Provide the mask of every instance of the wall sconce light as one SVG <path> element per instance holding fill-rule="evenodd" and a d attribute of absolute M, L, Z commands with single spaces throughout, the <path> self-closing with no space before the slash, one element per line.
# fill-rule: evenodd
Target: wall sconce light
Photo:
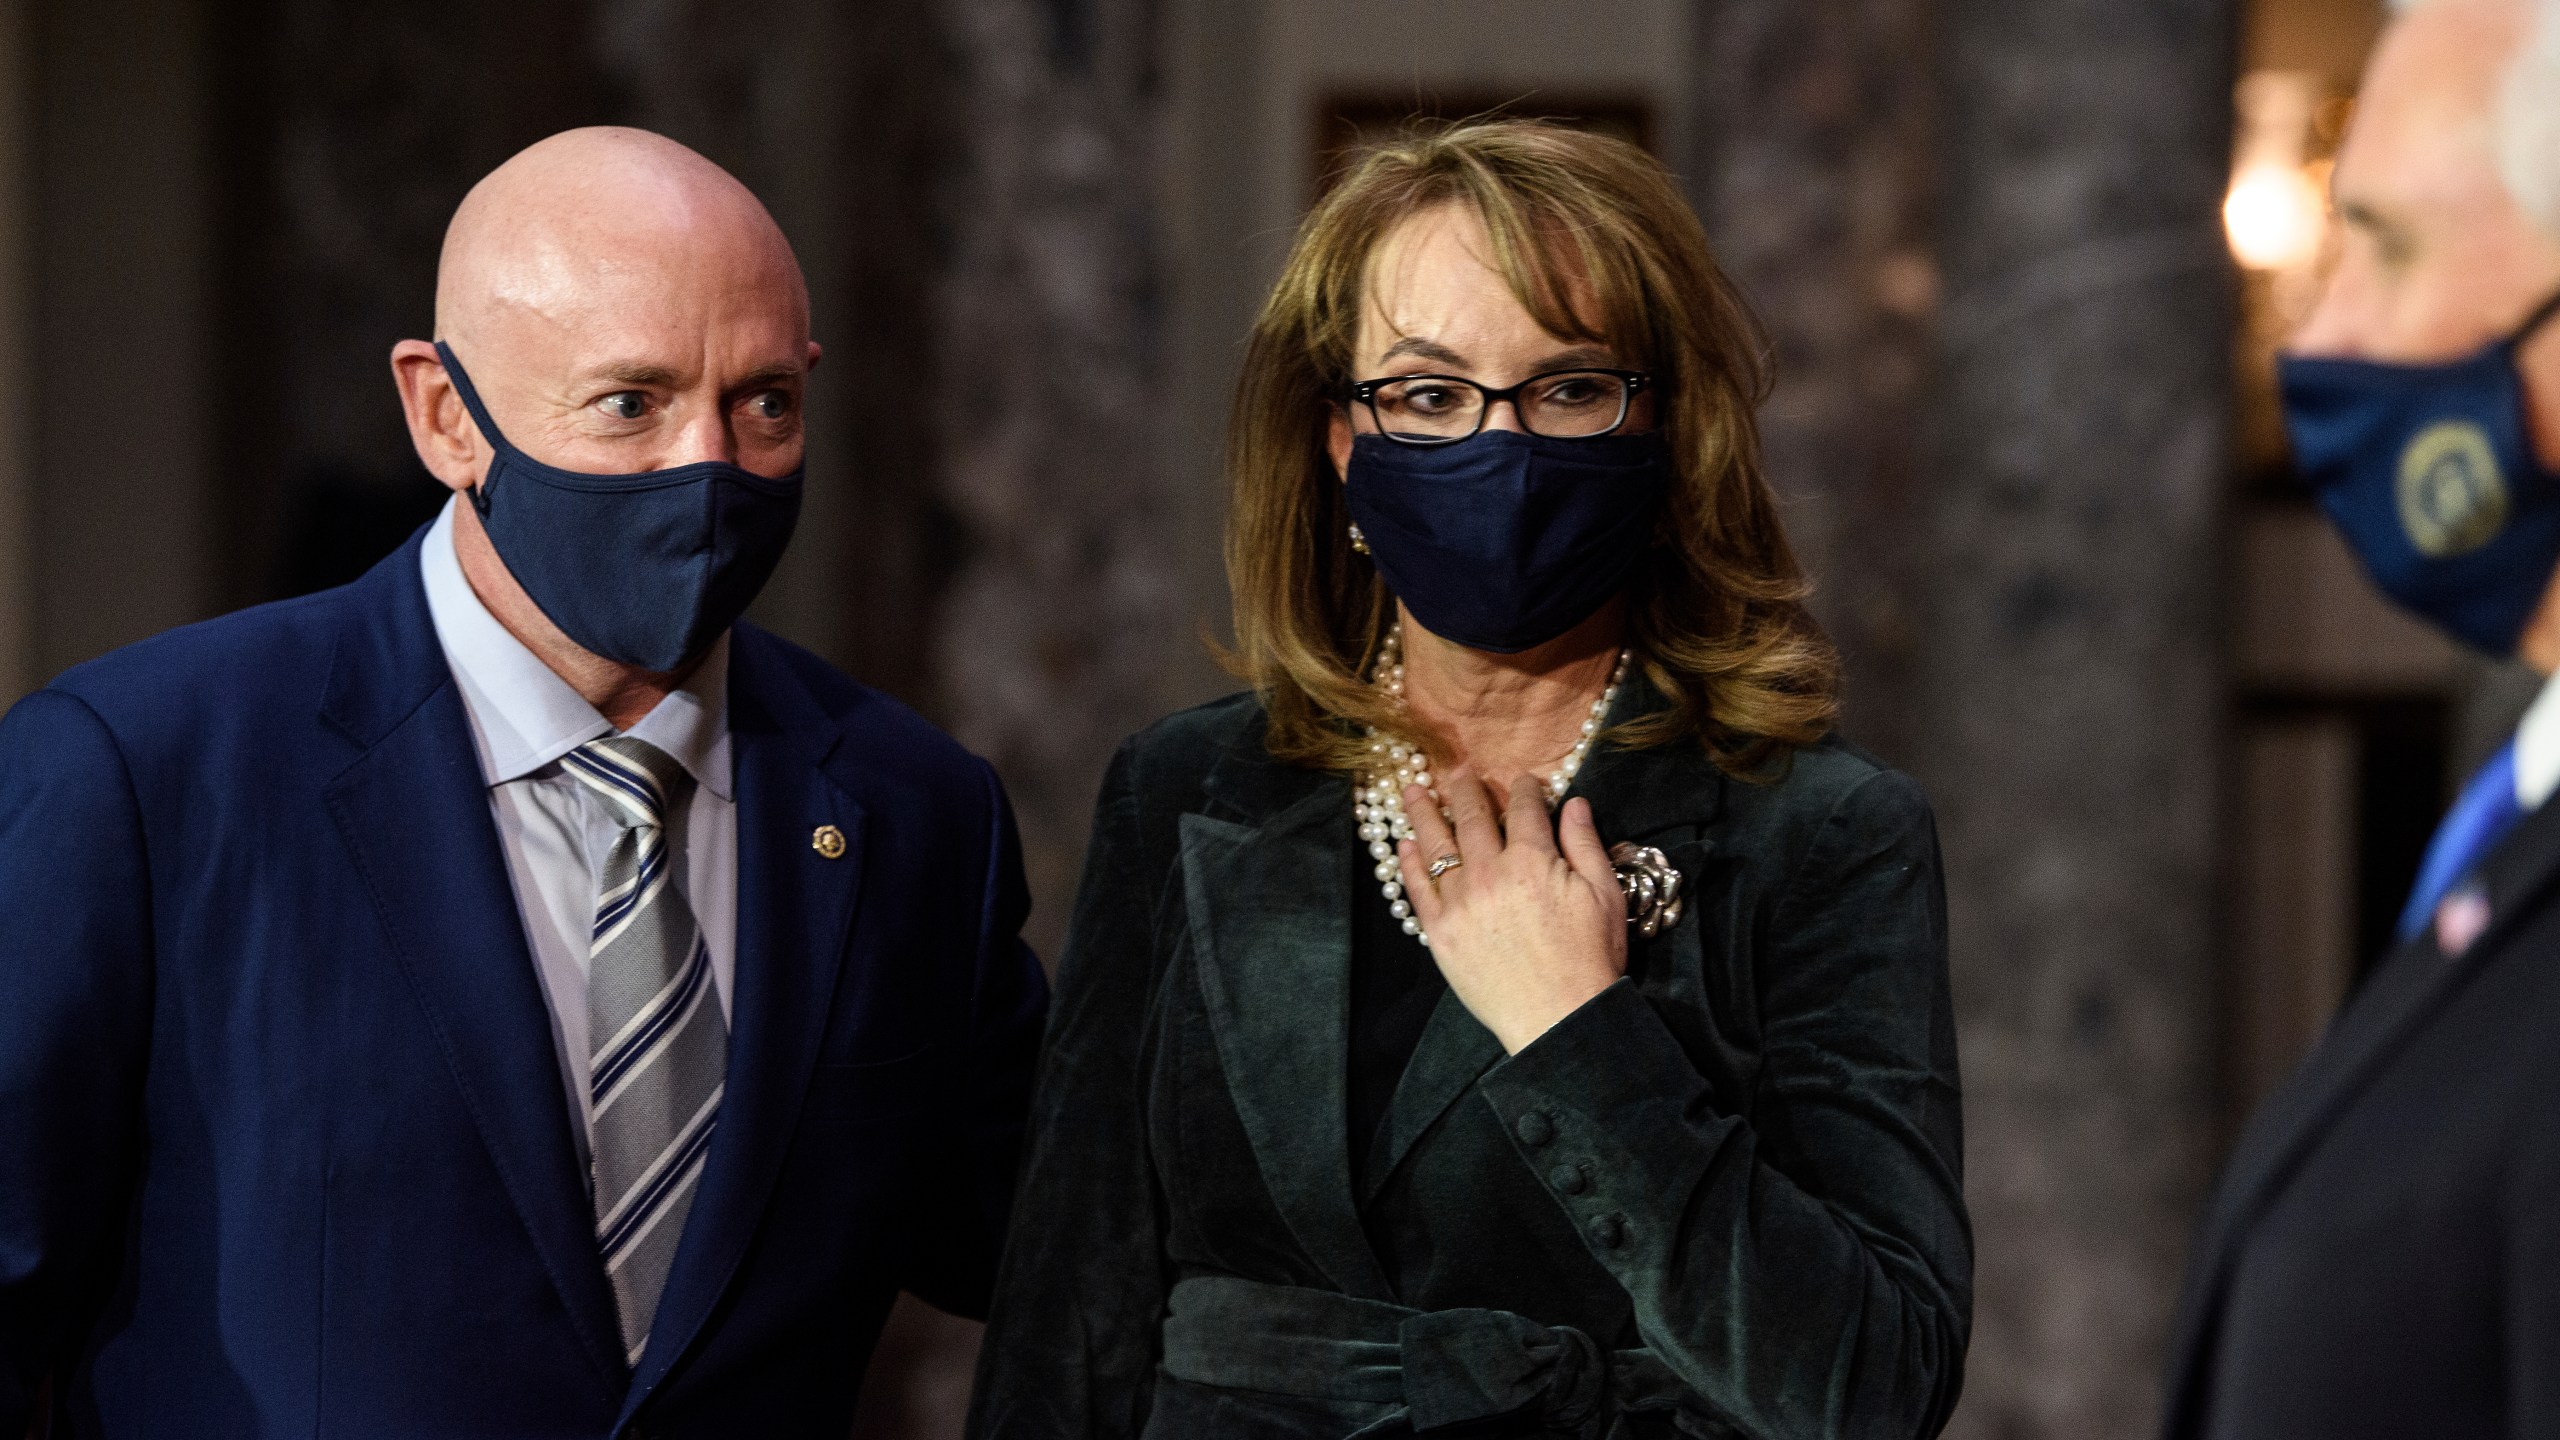
<path fill-rule="evenodd" d="M 2322 78 L 2309 71 L 2258 71 L 2243 78 L 2237 89 L 2237 129 L 2232 180 L 2222 210 L 2229 247 L 2240 264 L 2253 270 L 2292 271 L 2312 265 L 2320 255 L 2328 230 L 2328 161 L 2306 159 L 2323 90 Z"/>

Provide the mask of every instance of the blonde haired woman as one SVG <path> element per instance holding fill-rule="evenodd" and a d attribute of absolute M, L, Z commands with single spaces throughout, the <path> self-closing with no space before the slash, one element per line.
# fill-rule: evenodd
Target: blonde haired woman
<path fill-rule="evenodd" d="M 1253 691 L 1170 718 L 1129 741 L 1109 771 L 1063 966 L 1027 1173 L 979 1377 L 976 1436 L 1291 1440 L 1358 1435 L 1905 1437 L 1935 1434 L 1959 1390 L 1971 1280 L 1937 851 L 1917 787 L 1832 735 L 1834 674 L 1757 464 L 1752 408 L 1764 388 L 1760 342 L 1665 172 L 1631 146 L 1552 125 L 1470 124 L 1374 151 L 1310 216 L 1252 338 L 1230 448 L 1236 658 Z"/>

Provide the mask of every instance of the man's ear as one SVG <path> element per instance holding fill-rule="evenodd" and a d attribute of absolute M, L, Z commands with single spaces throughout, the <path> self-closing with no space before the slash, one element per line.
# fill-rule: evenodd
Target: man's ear
<path fill-rule="evenodd" d="M 1342 405 L 1327 403 L 1327 450 L 1337 474 L 1338 481 L 1347 481 L 1347 465 L 1352 452 L 1354 431 L 1349 413 Z"/>
<path fill-rule="evenodd" d="M 442 483 L 458 493 L 467 493 L 485 472 L 487 459 L 481 440 L 433 343 L 407 338 L 396 343 L 391 352 L 390 363 L 414 447 L 423 465 Z"/>

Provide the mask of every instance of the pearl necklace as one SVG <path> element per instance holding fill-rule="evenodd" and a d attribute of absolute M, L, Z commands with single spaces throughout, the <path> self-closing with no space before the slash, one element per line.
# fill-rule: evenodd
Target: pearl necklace
<path fill-rule="evenodd" d="M 1394 844 L 1414 834 L 1402 797 L 1403 787 L 1417 784 L 1439 801 L 1426 758 L 1418 749 L 1381 735 L 1373 728 L 1367 730 L 1371 760 L 1354 785 L 1354 806 L 1359 835 L 1374 862 L 1373 874 L 1403 931 L 1428 947 L 1429 941 L 1403 890 Z M 1549 809 L 1560 804 L 1585 761 L 1628 672 L 1631 652 L 1621 648 L 1610 679 L 1580 727 L 1579 737 L 1557 768 L 1540 783 Z M 1381 644 L 1373 679 L 1399 710 L 1403 707 L 1405 670 L 1401 660 L 1401 620 L 1392 624 Z"/>

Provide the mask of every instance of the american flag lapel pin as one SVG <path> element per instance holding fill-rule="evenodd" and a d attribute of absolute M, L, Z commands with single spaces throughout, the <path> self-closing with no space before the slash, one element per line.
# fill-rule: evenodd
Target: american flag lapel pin
<path fill-rule="evenodd" d="M 2440 902 L 2434 916 L 2435 937 L 2440 953 L 2447 959 L 2457 958 L 2471 946 L 2491 922 L 2491 906 L 2485 891 L 2475 882 L 2458 887 Z"/>

